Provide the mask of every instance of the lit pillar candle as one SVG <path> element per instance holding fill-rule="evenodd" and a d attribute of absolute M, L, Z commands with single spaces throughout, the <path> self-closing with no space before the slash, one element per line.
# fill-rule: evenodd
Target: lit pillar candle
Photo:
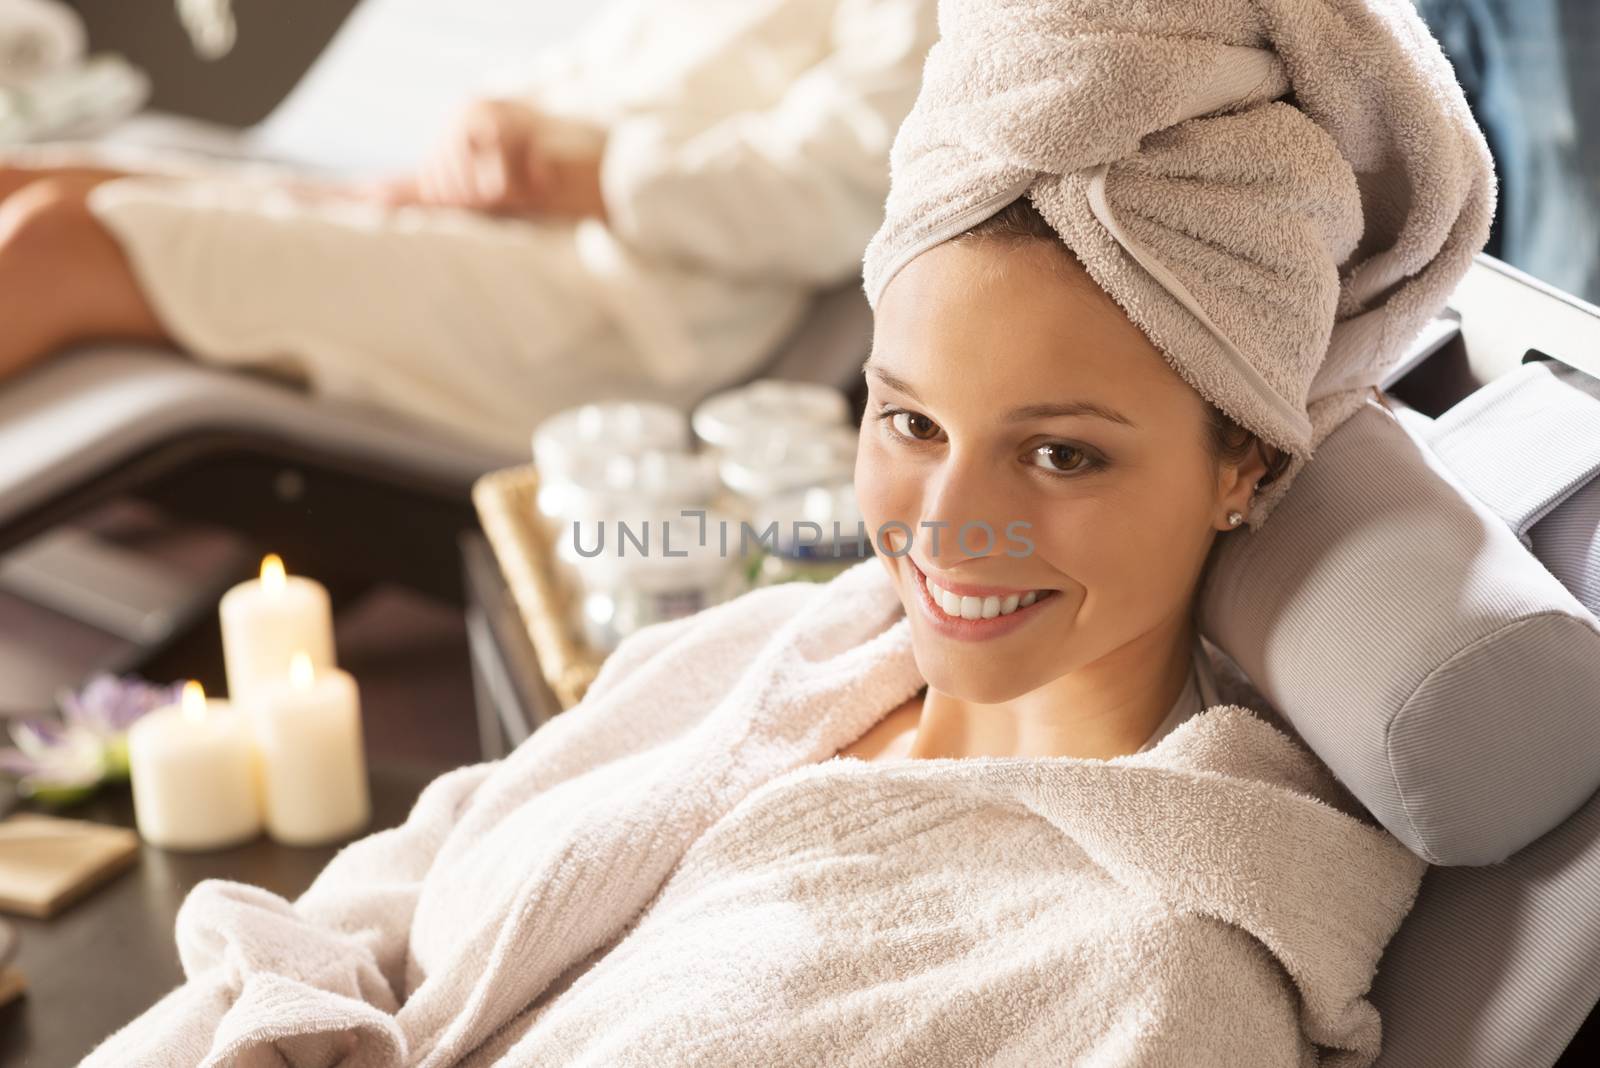
<path fill-rule="evenodd" d="M 263 810 L 267 832 L 278 842 L 299 845 L 327 843 L 350 835 L 368 823 L 370 806 L 357 687 L 351 675 L 336 668 L 317 673 L 304 651 L 293 656 L 288 680 L 262 684 L 252 692 L 249 705 L 260 759 Z"/>
<path fill-rule="evenodd" d="M 239 583 L 225 593 L 219 604 L 224 657 L 230 699 L 242 703 L 261 682 L 287 679 L 291 657 L 297 650 L 307 653 L 315 670 L 326 671 L 335 667 L 331 603 L 325 587 L 308 577 L 286 575 L 282 560 L 274 554 L 263 559 L 260 578 Z"/>
<path fill-rule="evenodd" d="M 180 702 L 148 713 L 135 721 L 128 733 L 128 755 L 136 822 L 140 835 L 153 845 L 173 849 L 201 850 L 237 844 L 259 835 L 262 824 L 256 777 L 256 756 L 248 717 L 226 701 L 207 699 L 199 683 L 191 681 L 185 686 Z"/>

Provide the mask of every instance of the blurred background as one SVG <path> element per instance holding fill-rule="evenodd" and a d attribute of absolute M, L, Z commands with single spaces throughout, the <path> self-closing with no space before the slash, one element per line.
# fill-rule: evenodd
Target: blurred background
<path fill-rule="evenodd" d="M 77 11 L 87 31 L 86 53 L 124 57 L 148 82 L 141 107 L 160 116 L 172 115 L 239 130 L 269 119 L 254 147 L 255 153 L 332 169 L 395 170 L 417 163 L 466 101 L 499 82 L 515 83 L 531 57 L 558 44 L 611 1 L 573 5 L 534 0 L 460 0 L 445 6 L 423 0 L 162 0 L 49 0 Z M 84 127 L 42 136 L 84 133 Z"/>
<path fill-rule="evenodd" d="M 67 54 L 48 57 L 48 71 L 4 85 L 7 53 L 0 44 L 0 148 L 89 142 L 274 161 L 318 171 L 388 174 L 415 166 L 469 99 L 504 75 L 513 80 L 528 58 L 559 42 L 606 5 L 460 0 L 445 6 L 428 0 L 150 0 L 42 0 L 14 10 L 18 25 L 39 16 L 65 40 Z M 280 538 L 253 539 L 238 526 L 146 492 L 39 514 L 25 507 L 21 535 L 8 531 L 0 571 L 0 716 L 50 712 L 60 691 L 99 671 L 136 671 L 151 678 L 196 677 L 220 694 L 224 683 L 214 600 L 224 586 L 247 575 Z M 435 537 L 432 562 L 389 567 L 394 581 L 346 565 L 323 532 L 289 560 L 318 571 L 335 596 L 340 655 L 364 682 L 369 704 L 385 710 L 386 721 L 368 717 L 369 740 L 378 757 L 439 769 L 475 759 L 480 752 L 458 557 L 446 534 Z M 122 606 L 106 605 L 108 574 L 80 557 L 50 565 L 62 524 L 115 574 Z M 263 460 L 262 478 L 302 477 L 304 468 Z M 324 525 L 303 506 L 285 522 L 317 530 Z M 48 21 L 52 4 L 78 16 L 78 25 Z M 39 56 L 24 50 L 9 57 L 13 74 Z M 463 487 L 451 521 L 470 522 Z M 249 477 L 235 464 L 222 480 L 247 485 Z M 29 107 L 30 90 L 60 104 Z M 61 569 L 83 575 L 84 582 L 65 585 Z M 7 7 L 0 1 L 0 42 L 5 40 Z M 197 485 L 194 472 L 172 478 Z M 138 620 L 161 619 L 154 632 Z"/>
<path fill-rule="evenodd" d="M 807 568 L 809 547 L 774 546 L 746 568 L 669 567 L 667 579 L 555 553 L 559 517 L 617 515 L 622 507 L 734 506 L 744 518 L 847 518 L 857 398 L 851 396 L 870 329 L 856 271 L 869 219 L 861 212 L 837 276 L 796 287 L 822 294 L 764 314 L 758 333 L 777 337 L 690 426 L 688 394 L 596 383 L 596 404 L 574 407 L 545 426 L 541 486 L 514 485 L 516 537 L 544 538 L 530 566 L 553 583 L 530 594 L 489 545 L 468 491 L 478 474 L 533 461 L 533 442 L 522 432 L 507 447 L 427 432 L 377 409 L 304 402 L 257 366 L 220 371 L 130 352 L 127 346 L 94 346 L 0 391 L 0 431 L 39 459 L 0 469 L 0 716 L 47 716 L 61 694 L 98 671 L 201 680 L 215 694 L 227 687 L 215 599 L 272 551 L 331 590 L 340 659 L 362 682 L 372 758 L 437 769 L 500 753 L 577 695 L 597 662 L 626 631 Z M 94 151 L 122 159 L 264 163 L 300 174 L 385 177 L 415 171 L 473 99 L 524 87 L 536 60 L 559 54 L 612 3 L 396 0 L 158 0 L 0 0 L 0 149 Z M 826 2 L 795 26 L 810 36 L 794 57 L 765 65 L 767 105 L 807 57 L 848 54 L 828 38 L 869 32 L 872 12 L 909 13 L 931 26 L 931 3 L 874 0 L 841 32 Z M 887 77 L 872 72 L 923 41 L 904 33 L 860 67 L 892 109 L 910 105 L 919 52 Z M 7 13 L 41 24 L 59 48 L 4 47 Z M 169 390 L 166 409 L 128 410 L 118 427 L 85 425 L 85 414 Z M 557 624 L 572 640 L 538 658 L 531 645 L 529 618 Z M 893 124 L 882 125 L 862 148 L 879 172 Z M 455 348 L 495 359 L 494 340 L 467 331 Z M 774 308 L 771 290 L 745 288 L 747 301 Z M 53 459 L 34 442 L 62 431 Z M 749 430 L 738 457 L 716 449 Z M 861 192 L 876 212 L 878 175 Z"/>
<path fill-rule="evenodd" d="M 276 147 L 270 126 L 265 145 L 331 165 L 401 166 L 415 161 L 459 104 L 495 70 L 515 70 L 505 47 L 509 37 L 532 52 L 554 42 L 608 2 L 572 5 L 532 0 L 458 0 L 446 7 L 418 0 L 235 0 L 230 5 L 239 30 L 229 53 L 211 60 L 198 55 L 175 4 L 121 0 L 61 0 L 84 16 L 92 49 L 124 55 L 150 77 L 149 108 L 240 128 L 263 120 L 311 73 L 297 95 L 316 104 L 315 117 L 291 108 L 275 125 L 288 130 Z M 1600 303 L 1600 67 L 1593 59 L 1600 42 L 1600 5 L 1590 0 L 1414 0 L 1451 59 L 1498 162 L 1503 197 L 1486 252 L 1589 302 Z M 348 35 L 342 47 L 371 52 L 361 70 L 371 77 L 346 77 L 334 62 L 324 64 L 328 85 L 313 68 L 336 35 Z"/>
<path fill-rule="evenodd" d="M 422 785 L 447 768 L 503 755 L 582 696 L 604 658 L 629 632 L 774 582 L 827 579 L 865 556 L 851 484 L 872 321 L 859 282 L 860 255 L 881 214 L 891 137 L 914 97 L 936 0 L 0 0 L 0 202 L 10 160 L 58 162 L 75 153 L 137 174 L 110 180 L 133 219 L 119 236 L 196 295 L 184 315 L 211 353 L 119 342 L 79 345 L 0 383 L 0 744 L 0 813 L 18 802 L 132 828 L 130 787 L 111 770 L 145 680 L 231 694 L 242 637 L 223 633 L 221 598 L 291 580 L 327 596 L 273 637 L 325 640 L 360 688 L 358 733 L 379 826 L 399 821 Z M 1600 9 L 1596 0 L 1415 0 L 1454 67 L 1497 161 L 1501 197 L 1486 251 L 1559 294 L 1560 305 L 1600 304 Z M 175 978 L 170 922 L 184 891 L 205 876 L 241 877 L 292 895 L 332 854 L 261 840 L 187 858 L 145 849 L 141 880 L 123 879 L 96 908 L 26 929 L 38 1011 L 0 1016 L 0 1063 L 69 1063 Z M 329 185 L 416 174 L 453 135 L 472 100 L 521 93 L 546 112 L 536 136 L 600 171 L 584 113 L 624 147 L 622 217 L 422 209 L 395 217 L 263 192 L 256 173 Z M 733 528 L 719 553 L 696 521 L 675 524 L 670 545 L 637 556 L 590 554 L 608 523 L 648 525 L 685 508 Z M 302 380 L 258 356 L 262 337 L 299 342 Z M 163 184 L 163 166 L 219 181 Z M 110 943 L 134 966 L 94 966 Z"/>
<path fill-rule="evenodd" d="M 356 0 L 234 0 L 228 6 L 244 32 L 235 37 L 227 54 L 208 59 L 196 51 L 177 4 L 154 2 L 132 3 L 116 0 L 63 0 L 81 15 L 90 32 L 90 50 L 120 53 L 151 76 L 150 108 L 241 127 L 261 120 L 289 92 L 357 6 Z M 418 4 L 419 9 L 437 5 Z"/>
<path fill-rule="evenodd" d="M 1590 0 L 1417 0 L 1416 6 L 1449 56 L 1495 157 L 1501 185 L 1501 199 L 1486 252 L 1590 303 L 1600 303 L 1600 69 L 1593 58 L 1600 43 L 1600 5 Z"/>

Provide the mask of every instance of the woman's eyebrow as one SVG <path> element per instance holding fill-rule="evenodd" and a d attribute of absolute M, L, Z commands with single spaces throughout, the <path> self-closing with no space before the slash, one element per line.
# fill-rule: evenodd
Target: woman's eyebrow
<path fill-rule="evenodd" d="M 1135 429 L 1139 426 L 1132 420 L 1116 410 L 1092 401 L 1081 401 L 1041 403 L 1028 405 L 1013 409 L 1004 416 L 1007 421 L 1018 422 L 1042 418 L 1072 416 L 1091 416 L 1118 423 Z M 918 401 L 923 401 L 909 383 L 885 369 L 869 361 L 864 366 L 865 372 L 876 376 L 888 386 Z"/>
<path fill-rule="evenodd" d="M 1137 424 L 1126 416 L 1115 410 L 1092 401 L 1074 401 L 1068 402 L 1032 404 L 1014 409 L 1005 416 L 1008 421 L 1017 422 L 1035 419 L 1064 416 L 1093 416 L 1137 429 Z"/>
<path fill-rule="evenodd" d="M 922 399 L 907 382 L 869 359 L 864 365 L 863 370 L 865 374 L 875 375 L 887 386 L 905 394 L 922 403 Z"/>

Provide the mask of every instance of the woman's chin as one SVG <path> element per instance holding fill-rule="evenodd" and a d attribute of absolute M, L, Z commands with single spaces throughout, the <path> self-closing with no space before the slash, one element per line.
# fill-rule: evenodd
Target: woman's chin
<path fill-rule="evenodd" d="M 919 670 L 931 689 L 949 697 L 971 704 L 998 704 L 1013 700 L 1044 684 L 1033 678 L 1032 673 L 1019 670 L 1017 665 L 1007 663 L 1005 659 L 971 653 L 952 655 L 941 639 L 934 635 L 926 642 L 914 634 L 913 641 L 915 656 Z"/>

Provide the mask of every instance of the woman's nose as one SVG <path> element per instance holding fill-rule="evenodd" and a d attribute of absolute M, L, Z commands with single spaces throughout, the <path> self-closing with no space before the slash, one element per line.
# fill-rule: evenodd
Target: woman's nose
<path fill-rule="evenodd" d="M 937 567 L 954 567 L 961 561 L 1002 553 L 1006 544 L 1008 524 L 1022 518 L 1004 488 L 1004 480 L 994 466 L 952 453 L 926 486 L 921 514 L 914 538 L 921 546 L 918 557 Z"/>

